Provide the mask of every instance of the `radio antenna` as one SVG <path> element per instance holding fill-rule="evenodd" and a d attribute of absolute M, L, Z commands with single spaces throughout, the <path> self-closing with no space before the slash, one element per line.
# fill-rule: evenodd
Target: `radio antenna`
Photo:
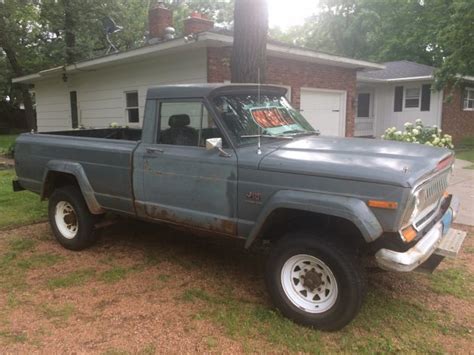
<path fill-rule="evenodd" d="M 257 93 L 258 105 L 260 105 L 261 97 L 261 93 L 260 72 L 260 68 L 258 68 L 257 77 L 258 81 L 257 86 Z M 258 133 L 257 150 L 257 154 L 260 155 L 262 154 L 261 147 L 261 143 L 262 129 L 260 125 L 256 125 L 258 126 Z"/>

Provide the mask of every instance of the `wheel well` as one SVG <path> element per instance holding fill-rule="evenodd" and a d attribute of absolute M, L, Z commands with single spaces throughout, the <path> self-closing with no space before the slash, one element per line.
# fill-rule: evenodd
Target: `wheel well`
<path fill-rule="evenodd" d="M 344 242 L 357 249 L 363 248 L 366 244 L 365 240 L 361 232 L 352 221 L 340 217 L 319 213 L 284 208 L 280 208 L 272 212 L 266 221 L 259 234 L 259 238 L 264 241 L 275 242 L 288 232 L 293 231 L 309 230 L 323 232 L 330 232 L 331 237 Z"/>
<path fill-rule="evenodd" d="M 79 186 L 78 182 L 75 176 L 71 174 L 62 172 L 50 171 L 46 178 L 43 186 L 43 190 L 41 198 L 45 199 L 49 198 L 55 189 L 65 186 L 71 185 L 80 187 Z"/>

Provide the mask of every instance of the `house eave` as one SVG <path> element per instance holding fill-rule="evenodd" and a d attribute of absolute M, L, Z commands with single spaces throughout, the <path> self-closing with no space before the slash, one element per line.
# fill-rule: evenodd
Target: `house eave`
<path fill-rule="evenodd" d="M 302 61 L 311 62 L 354 69 L 385 69 L 384 65 L 376 63 L 333 55 L 299 47 L 296 47 L 288 45 L 268 43 L 267 48 L 268 54 L 277 57 L 289 59 L 294 59 Z M 233 43 L 233 38 L 232 36 L 211 32 L 206 32 L 201 35 L 206 39 L 211 41 L 218 42 L 231 46 Z"/>
<path fill-rule="evenodd" d="M 384 79 L 376 78 L 372 78 L 368 77 L 358 76 L 357 78 L 357 82 L 370 83 L 382 83 L 403 82 L 420 81 L 433 80 L 433 76 L 420 76 L 414 77 L 396 78 Z"/>
<path fill-rule="evenodd" d="M 15 78 L 11 81 L 14 83 L 32 83 L 54 77 L 61 73 L 64 74 L 71 74 L 83 71 L 89 71 L 98 69 L 105 66 L 123 64 L 137 60 L 142 60 L 159 55 L 198 48 L 202 48 L 210 46 L 231 46 L 233 42 L 232 36 L 209 32 L 204 32 L 196 35 L 196 39 L 189 41 L 184 38 L 180 38 L 138 48 L 123 52 L 114 53 L 101 57 L 72 64 L 45 70 L 33 74 Z M 328 54 L 302 48 L 268 43 L 267 47 L 269 55 L 288 59 L 292 59 L 354 69 L 385 69 L 384 65 L 343 57 Z"/>
<path fill-rule="evenodd" d="M 398 78 L 382 79 L 359 76 L 358 74 L 357 81 L 357 82 L 366 83 L 400 83 L 404 82 L 425 81 L 430 81 L 434 80 L 434 76 L 431 75 L 427 76 L 406 77 L 402 78 Z M 465 76 L 457 75 L 456 77 L 463 80 L 467 81 L 474 82 L 474 77 L 472 76 Z"/>

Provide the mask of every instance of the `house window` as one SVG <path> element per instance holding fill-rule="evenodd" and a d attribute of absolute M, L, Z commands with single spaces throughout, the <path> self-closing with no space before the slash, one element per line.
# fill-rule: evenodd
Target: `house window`
<path fill-rule="evenodd" d="M 418 108 L 420 105 L 420 96 L 421 92 L 420 88 L 406 88 L 405 91 L 405 108 Z"/>
<path fill-rule="evenodd" d="M 127 92 L 125 93 L 126 97 L 126 109 L 125 107 L 127 118 L 129 123 L 139 123 L 139 107 L 138 92 L 136 91 L 130 91 L 132 92 Z"/>
<path fill-rule="evenodd" d="M 474 111 L 474 88 L 465 88 L 463 98 L 463 109 L 466 111 Z"/>

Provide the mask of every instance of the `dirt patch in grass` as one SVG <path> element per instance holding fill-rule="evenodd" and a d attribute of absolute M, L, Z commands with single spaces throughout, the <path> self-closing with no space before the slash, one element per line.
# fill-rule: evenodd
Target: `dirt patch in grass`
<path fill-rule="evenodd" d="M 474 247 L 472 229 L 459 258 L 453 261 L 445 261 L 435 275 L 379 273 L 369 273 L 369 293 L 361 314 L 353 323 L 340 332 L 325 333 L 298 326 L 282 317 L 270 304 L 263 282 L 264 253 L 243 251 L 241 241 L 194 236 L 157 225 L 123 222 L 106 230 L 98 244 L 87 251 L 73 252 L 63 249 L 54 241 L 46 223 L 0 233 L 0 348 L 10 353 L 46 352 L 50 353 L 81 352 L 116 354 L 134 353 L 149 354 L 165 352 L 337 352 L 468 352 L 472 349 L 474 312 L 472 299 L 474 254 L 467 251 Z"/>

